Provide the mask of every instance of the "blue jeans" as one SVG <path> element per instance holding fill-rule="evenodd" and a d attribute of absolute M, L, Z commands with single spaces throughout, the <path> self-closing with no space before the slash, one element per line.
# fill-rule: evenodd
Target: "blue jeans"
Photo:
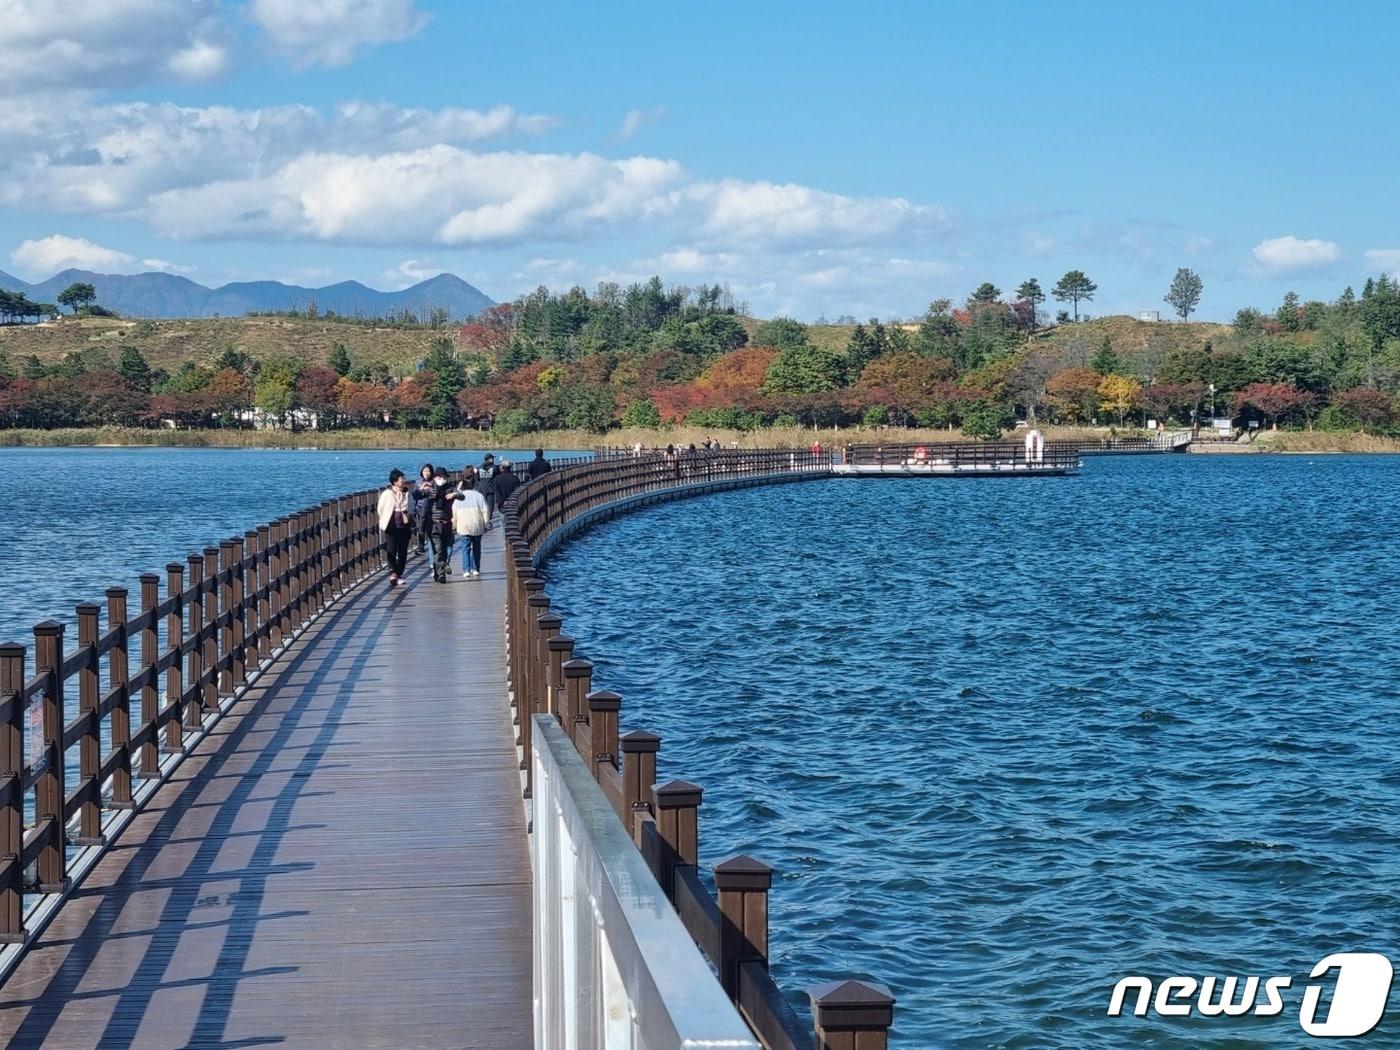
<path fill-rule="evenodd" d="M 472 570 L 481 571 L 481 557 L 482 537 L 463 535 L 458 537 L 462 544 L 461 553 L 462 570 L 466 572 Z"/>

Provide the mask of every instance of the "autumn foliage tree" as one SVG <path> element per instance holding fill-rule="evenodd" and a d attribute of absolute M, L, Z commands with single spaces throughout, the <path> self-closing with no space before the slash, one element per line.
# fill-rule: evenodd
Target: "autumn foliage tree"
<path fill-rule="evenodd" d="M 1091 421 L 1098 409 L 1099 401 L 1098 389 L 1102 377 L 1090 368 L 1071 368 L 1062 370 L 1051 377 L 1046 384 L 1047 398 L 1052 408 L 1058 416 L 1072 423 L 1085 423 Z"/>
<path fill-rule="evenodd" d="M 1252 409 L 1263 415 L 1271 429 L 1276 429 L 1281 418 L 1293 412 L 1308 410 L 1316 404 L 1316 395 L 1291 383 L 1252 383 L 1236 394 L 1236 412 L 1242 412 L 1247 409 Z"/>

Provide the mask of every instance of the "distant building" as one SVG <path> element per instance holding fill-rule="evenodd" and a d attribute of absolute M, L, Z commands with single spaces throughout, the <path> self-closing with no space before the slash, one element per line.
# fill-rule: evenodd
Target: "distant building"
<path fill-rule="evenodd" d="M 1139 320 L 1145 322 L 1156 322 L 1160 321 L 1160 311 L 1154 310 L 1147 310 L 1139 312 Z"/>

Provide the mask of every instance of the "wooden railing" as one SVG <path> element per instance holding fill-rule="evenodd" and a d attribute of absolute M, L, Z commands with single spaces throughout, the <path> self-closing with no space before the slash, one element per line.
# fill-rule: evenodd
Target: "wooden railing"
<path fill-rule="evenodd" d="M 66 894 L 78 849 L 97 846 L 82 858 L 87 871 L 114 829 L 167 778 L 183 751 L 308 622 L 381 565 L 374 492 L 361 492 L 325 501 L 167 565 L 164 598 L 156 573 L 140 576 L 140 612 L 130 615 L 128 589 L 114 586 L 106 591 L 106 625 L 97 603 L 76 606 L 77 647 L 65 652 L 65 625 L 50 620 L 35 626 L 32 668 L 24 644 L 0 643 L 0 943 L 26 942 L 26 896 Z M 76 717 L 70 717 L 72 680 L 76 679 Z"/>
<path fill-rule="evenodd" d="M 895 1004 L 887 988 L 851 980 L 810 989 L 815 1032 L 805 1030 L 768 971 L 768 896 L 774 869 L 754 858 L 738 855 L 713 867 L 718 901 L 705 888 L 698 870 L 698 818 L 702 787 L 679 779 L 657 780 L 661 738 L 642 729 L 620 732 L 621 696 L 594 686 L 592 662 L 582 657 L 551 604 L 540 566 L 560 540 L 592 523 L 644 503 L 730 488 L 830 476 L 829 452 L 770 450 L 723 450 L 695 456 L 627 455 L 555 471 L 522 487 L 504 507 L 508 601 L 509 672 L 526 794 L 530 794 L 533 717 L 554 718 L 578 753 L 691 936 L 716 969 L 722 987 L 764 1046 L 772 1050 L 833 1050 L 858 1047 L 879 1050 L 885 1046 Z"/>
<path fill-rule="evenodd" d="M 873 445 L 845 445 L 841 451 L 841 463 L 857 466 L 937 466 L 949 468 L 989 468 L 998 466 L 1035 467 L 1051 470 L 1073 469 L 1079 466 L 1079 446 L 1071 442 L 1048 442 L 1036 453 L 1031 453 L 1024 442 L 928 442 Z"/>

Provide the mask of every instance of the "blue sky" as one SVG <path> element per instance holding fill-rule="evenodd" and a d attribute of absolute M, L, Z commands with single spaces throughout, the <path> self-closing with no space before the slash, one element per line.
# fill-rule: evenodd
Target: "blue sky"
<path fill-rule="evenodd" d="M 1083 268 L 1100 286 L 1093 314 L 1156 309 L 1177 266 L 1192 266 L 1206 281 L 1200 317 L 1225 320 L 1244 304 L 1273 308 L 1287 291 L 1327 299 L 1371 273 L 1400 271 L 1400 211 L 1395 204 L 1398 7 L 1380 4 L 1112 4 L 720 3 L 683 5 L 406 0 L 70 0 L 4 0 L 8 40 L 0 60 L 0 267 L 32 281 L 70 264 L 113 273 L 166 268 L 207 284 L 269 277 L 316 285 L 347 278 L 393 288 L 448 269 L 502 299 L 532 288 L 661 275 L 677 283 L 723 280 L 759 314 L 914 316 L 936 297 L 960 299 L 984 279 L 1008 290 L 1032 274 L 1047 287 L 1068 268 Z"/>

